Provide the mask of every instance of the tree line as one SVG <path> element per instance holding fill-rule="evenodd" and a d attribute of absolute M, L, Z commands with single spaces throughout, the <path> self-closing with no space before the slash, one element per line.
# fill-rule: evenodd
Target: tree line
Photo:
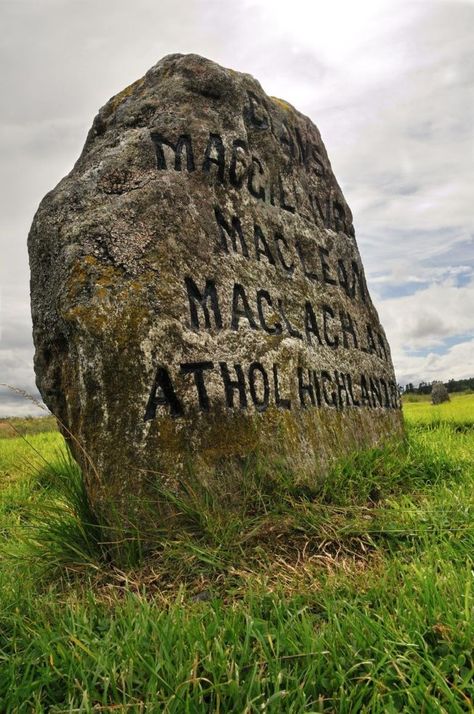
<path fill-rule="evenodd" d="M 452 379 L 444 383 L 449 393 L 460 392 L 468 390 L 474 390 L 474 377 L 473 377 L 456 380 Z M 403 393 L 408 394 L 430 394 L 432 390 L 432 387 L 435 382 L 429 382 L 421 381 L 417 387 L 412 383 L 407 383 L 404 388 L 402 388 Z"/>

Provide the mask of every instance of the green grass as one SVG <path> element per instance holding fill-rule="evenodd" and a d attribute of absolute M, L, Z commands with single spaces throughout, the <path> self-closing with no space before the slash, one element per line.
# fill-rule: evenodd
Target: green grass
<path fill-rule="evenodd" d="M 15 438 L 21 435 L 24 436 L 46 432 L 57 431 L 57 424 L 56 419 L 52 416 L 45 416 L 43 417 L 17 417 L 0 420 L 0 439 Z"/>
<path fill-rule="evenodd" d="M 175 505 L 180 516 L 165 529 L 147 554 L 132 541 L 124 550 L 126 557 L 119 561 L 106 533 L 90 512 L 77 468 L 66 456 L 58 433 L 33 435 L 0 442 L 0 536 L 0 712 L 345 712 L 470 712 L 474 710 L 474 594 L 473 571 L 474 535 L 474 397 L 460 395 L 438 408 L 423 402 L 404 404 L 408 442 L 403 446 L 361 453 L 337 464 L 325 480 L 312 490 L 296 490 L 285 472 L 269 475 L 248 467 L 248 492 L 240 512 L 218 513 L 211 494 L 193 489 Z"/>
<path fill-rule="evenodd" d="M 404 402 L 403 407 L 406 420 L 408 424 L 427 425 L 438 425 L 446 422 L 458 428 L 471 427 L 474 420 L 474 394 L 455 394 L 451 395 L 450 401 L 437 405 L 432 405 L 428 394 L 428 399 L 421 400 L 414 402 L 410 401 Z"/>

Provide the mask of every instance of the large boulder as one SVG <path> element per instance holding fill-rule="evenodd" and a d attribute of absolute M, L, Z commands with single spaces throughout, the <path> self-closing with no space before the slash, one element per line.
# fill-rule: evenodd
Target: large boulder
<path fill-rule="evenodd" d="M 432 404 L 437 405 L 450 400 L 449 394 L 447 389 L 443 382 L 434 382 L 432 386 L 431 397 Z"/>
<path fill-rule="evenodd" d="M 323 142 L 315 125 L 286 102 L 266 95 L 256 80 L 195 55 L 170 55 L 161 60 L 142 78 L 110 100 L 98 113 L 75 167 L 41 203 L 28 236 L 37 384 L 46 404 L 58 418 L 84 471 L 91 501 L 98 511 L 140 518 L 140 503 L 148 503 L 157 482 L 174 488 L 189 477 L 205 483 L 229 502 L 238 498 L 248 456 L 291 470 L 296 479 L 314 483 L 335 457 L 402 435 L 400 404 L 388 342 L 368 292 L 349 208 L 334 176 Z"/>

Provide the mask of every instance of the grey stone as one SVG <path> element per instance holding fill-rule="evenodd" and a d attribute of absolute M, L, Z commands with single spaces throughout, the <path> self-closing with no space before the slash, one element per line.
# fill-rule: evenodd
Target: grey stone
<path fill-rule="evenodd" d="M 266 96 L 256 80 L 195 55 L 170 55 L 161 60 L 141 79 L 110 100 L 97 114 L 75 167 L 41 203 L 29 234 L 36 379 L 45 403 L 58 418 L 84 471 L 92 504 L 103 513 L 118 512 L 128 519 L 151 495 L 154 481 L 178 488 L 191 474 L 229 502 L 240 497 L 248 456 L 290 469 L 299 481 L 314 482 L 334 458 L 351 450 L 383 443 L 402 434 L 400 403 L 387 339 L 368 292 L 349 208 L 334 175 L 318 130 L 310 120 L 284 101 Z"/>
<path fill-rule="evenodd" d="M 432 386 L 431 398 L 432 404 L 436 405 L 450 400 L 449 394 L 445 385 L 441 382 L 434 382 Z"/>

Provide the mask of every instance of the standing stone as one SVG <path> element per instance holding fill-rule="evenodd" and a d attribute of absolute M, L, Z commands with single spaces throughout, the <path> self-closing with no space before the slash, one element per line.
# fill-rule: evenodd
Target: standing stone
<path fill-rule="evenodd" d="M 434 382 L 432 386 L 431 399 L 433 406 L 450 400 L 449 394 L 447 389 L 442 382 Z"/>
<path fill-rule="evenodd" d="M 402 435 L 400 403 L 388 343 L 369 295 L 354 232 L 351 212 L 336 180 L 317 127 L 285 101 L 267 96 L 256 80 L 195 55 L 169 55 L 142 78 L 110 100 L 96 117 L 81 155 L 73 169 L 41 203 L 28 236 L 37 383 L 45 402 L 71 435 L 72 450 L 84 471 L 91 501 L 101 514 L 120 513 L 122 518 L 140 517 L 140 505 L 150 498 L 157 480 L 176 487 L 191 474 L 228 502 L 239 497 L 247 456 L 261 458 L 267 465 L 284 464 L 301 481 L 314 482 L 334 457 Z"/>

